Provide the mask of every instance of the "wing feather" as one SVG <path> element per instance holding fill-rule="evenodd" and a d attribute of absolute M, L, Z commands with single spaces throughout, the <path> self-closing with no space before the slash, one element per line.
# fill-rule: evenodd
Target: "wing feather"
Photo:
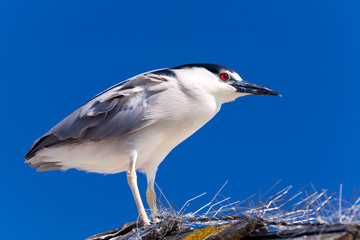
<path fill-rule="evenodd" d="M 28 160 L 35 156 L 36 152 L 45 147 L 49 147 L 60 144 L 67 144 L 91 141 L 97 141 L 121 136 L 138 130 L 155 122 L 155 120 L 147 118 L 146 113 L 151 106 L 151 102 L 158 92 L 166 91 L 168 78 L 166 76 L 162 76 L 151 74 L 142 74 L 112 87 L 97 95 L 91 100 L 76 110 L 54 127 L 47 133 L 36 141 L 28 152 L 24 158 Z"/>

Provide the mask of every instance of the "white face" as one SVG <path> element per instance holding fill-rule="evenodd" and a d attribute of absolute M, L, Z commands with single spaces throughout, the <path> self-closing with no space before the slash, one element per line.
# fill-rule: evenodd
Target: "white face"
<path fill-rule="evenodd" d="M 227 70 L 223 70 L 225 71 L 221 71 L 220 75 L 219 73 L 219 78 L 223 81 L 225 80 L 224 77 L 225 77 L 224 74 L 228 74 L 229 75 L 229 79 L 233 79 L 234 80 L 238 81 L 242 81 L 242 78 L 235 72 L 231 72 Z M 226 81 L 227 80 L 228 80 L 227 78 Z"/>
<path fill-rule="evenodd" d="M 221 98 L 224 103 L 233 101 L 239 97 L 249 95 L 249 93 L 245 93 L 237 92 L 236 88 L 233 86 L 231 84 L 238 81 L 243 81 L 241 77 L 236 72 L 232 72 L 226 71 L 224 69 L 224 71 L 220 73 L 219 77 L 222 84 L 222 85 L 226 85 L 231 87 L 233 91 L 230 93 L 222 95 Z"/>
<path fill-rule="evenodd" d="M 175 71 L 177 76 L 180 81 L 187 82 L 186 86 L 191 86 L 192 89 L 196 89 L 196 91 L 211 94 L 215 96 L 219 101 L 223 103 L 235 100 L 237 98 L 242 96 L 249 95 L 248 93 L 240 93 L 235 90 L 237 89 L 230 84 L 236 81 L 243 81 L 239 75 L 235 72 L 230 71 L 225 69 L 216 74 L 207 70 L 208 69 L 194 67 L 194 68 L 177 69 L 173 71 Z"/>

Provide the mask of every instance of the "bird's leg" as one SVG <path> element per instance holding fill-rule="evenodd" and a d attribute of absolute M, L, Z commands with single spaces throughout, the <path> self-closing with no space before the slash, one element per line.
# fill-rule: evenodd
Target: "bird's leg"
<path fill-rule="evenodd" d="M 130 162 L 129 167 L 127 173 L 127 177 L 128 183 L 131 189 L 140 217 L 141 222 L 146 226 L 146 225 L 150 225 L 150 222 L 144 208 L 140 195 L 137 183 L 137 178 L 135 166 L 137 157 L 137 152 L 134 150 L 130 152 Z"/>
<path fill-rule="evenodd" d="M 154 188 L 154 178 L 150 176 L 147 175 L 147 188 L 146 195 L 148 204 L 150 208 L 153 220 L 154 224 L 155 223 L 159 222 L 158 214 L 158 210 L 156 200 L 156 194 Z"/>

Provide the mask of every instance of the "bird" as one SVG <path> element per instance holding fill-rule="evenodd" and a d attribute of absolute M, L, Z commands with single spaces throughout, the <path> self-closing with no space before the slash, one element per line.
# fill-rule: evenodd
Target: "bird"
<path fill-rule="evenodd" d="M 41 137 L 35 141 L 25 156 L 25 162 L 38 171 L 63 170 L 75 169 L 103 174 L 111 174 L 126 172 L 127 180 L 134 198 L 140 218 L 140 223 L 144 226 L 159 222 L 160 218 L 154 186 L 156 173 L 159 165 L 169 153 L 174 148 L 198 130 L 217 114 L 223 104 L 247 95 L 264 95 L 281 96 L 278 92 L 263 86 L 244 81 L 234 70 L 221 65 L 209 63 L 193 63 L 175 67 L 159 69 L 140 74 L 117 84 L 98 94 L 73 112 Z M 145 172 L 147 181 L 146 198 L 151 211 L 152 223 L 147 215 L 138 188 L 136 171 Z"/>

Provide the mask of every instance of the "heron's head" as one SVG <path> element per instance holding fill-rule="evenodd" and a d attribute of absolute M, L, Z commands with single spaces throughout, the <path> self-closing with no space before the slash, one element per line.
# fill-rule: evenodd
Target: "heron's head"
<path fill-rule="evenodd" d="M 188 64 L 168 69 L 176 74 L 176 77 L 186 83 L 187 86 L 194 89 L 200 89 L 215 95 L 223 102 L 232 101 L 239 97 L 247 95 L 264 95 L 281 96 L 279 93 L 269 88 L 245 81 L 233 70 L 224 66 L 213 64 Z"/>

